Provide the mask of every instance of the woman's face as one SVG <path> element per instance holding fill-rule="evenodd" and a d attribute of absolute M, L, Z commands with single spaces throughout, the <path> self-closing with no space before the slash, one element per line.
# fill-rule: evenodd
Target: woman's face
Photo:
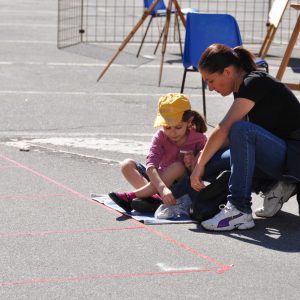
<path fill-rule="evenodd" d="M 203 80 L 207 81 L 208 86 L 209 91 L 215 91 L 223 96 L 226 96 L 230 94 L 234 91 L 235 82 L 233 74 L 234 70 L 232 67 L 226 67 L 222 73 L 214 72 L 216 73 L 210 73 L 205 70 L 200 70 Z"/>

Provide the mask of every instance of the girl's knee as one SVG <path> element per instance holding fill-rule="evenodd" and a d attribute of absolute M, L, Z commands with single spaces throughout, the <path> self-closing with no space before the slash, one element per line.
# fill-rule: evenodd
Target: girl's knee
<path fill-rule="evenodd" d="M 172 168 L 173 172 L 175 172 L 179 174 L 181 175 L 178 177 L 180 177 L 184 174 L 185 170 L 185 167 L 183 163 L 179 162 L 174 162 L 170 167 Z"/>
<path fill-rule="evenodd" d="M 172 183 L 177 180 L 183 176 L 185 172 L 185 168 L 182 162 L 174 162 L 173 164 L 169 165 L 167 169 L 161 174 L 163 176 L 161 176 L 163 180 L 167 186 L 171 186 Z"/>
<path fill-rule="evenodd" d="M 136 170 L 136 162 L 134 160 L 130 159 L 126 159 L 120 163 L 122 173 L 126 172 L 127 170 L 135 168 Z"/>

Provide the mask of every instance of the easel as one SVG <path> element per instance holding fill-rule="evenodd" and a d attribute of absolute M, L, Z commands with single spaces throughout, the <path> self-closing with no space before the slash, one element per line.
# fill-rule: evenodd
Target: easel
<path fill-rule="evenodd" d="M 295 26 L 289 41 L 286 51 L 284 55 L 276 77 L 278 80 L 282 80 L 283 75 L 287 66 L 294 47 L 297 41 L 298 36 L 300 31 L 300 15 L 299 15 Z M 299 90 L 300 92 L 300 82 L 299 84 L 291 83 L 286 83 L 286 84 L 290 89 L 295 90 Z M 294 3 L 290 5 L 291 7 L 297 10 L 300 10 L 300 3 Z"/>
<path fill-rule="evenodd" d="M 258 54 L 258 57 L 264 59 L 271 45 L 280 22 L 281 22 L 282 18 L 287 6 L 289 1 L 287 0 L 274 0 L 272 7 L 269 13 L 269 17 L 267 26 L 268 26 L 267 34 L 266 35 L 262 45 Z"/>
<path fill-rule="evenodd" d="M 173 3 L 182 23 L 183 23 L 184 27 L 186 27 L 186 21 L 177 0 L 168 0 L 167 10 L 166 15 L 166 20 L 163 33 L 164 34 L 161 55 L 160 69 L 159 80 L 158 85 L 160 86 L 162 76 L 162 72 L 167 42 L 168 36 L 168 32 L 170 23 L 172 6 Z M 98 81 L 101 79 L 110 66 L 134 35 L 135 33 L 143 23 L 145 20 L 154 9 L 160 0 L 154 0 L 152 4 L 149 9 L 145 11 L 141 18 L 133 28 L 131 31 L 124 40 L 120 46 L 117 51 L 99 76 L 97 80 Z"/>

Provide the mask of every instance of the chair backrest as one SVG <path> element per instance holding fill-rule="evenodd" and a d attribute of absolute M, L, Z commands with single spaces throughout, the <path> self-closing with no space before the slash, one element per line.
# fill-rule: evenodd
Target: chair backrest
<path fill-rule="evenodd" d="M 166 8 L 165 4 L 163 0 L 160 0 L 156 6 L 155 7 L 151 14 L 151 15 L 155 15 L 158 10 L 166 10 Z M 144 0 L 144 7 L 145 9 L 149 9 L 154 0 Z"/>
<path fill-rule="evenodd" d="M 217 43 L 225 44 L 231 47 L 242 45 L 242 41 L 238 25 L 234 17 L 228 14 L 215 14 L 193 13 L 187 13 L 185 45 L 184 46 L 183 63 L 185 70 L 191 66 L 195 69 L 197 69 L 200 58 L 206 48 L 212 44 Z"/>

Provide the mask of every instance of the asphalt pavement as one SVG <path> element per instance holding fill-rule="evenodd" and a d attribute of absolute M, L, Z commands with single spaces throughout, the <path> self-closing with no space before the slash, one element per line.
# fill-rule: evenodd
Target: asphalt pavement
<path fill-rule="evenodd" d="M 167 46 L 161 86 L 158 85 L 161 54 L 153 55 L 154 45 L 145 44 L 140 58 L 135 57 L 139 45 L 129 43 L 98 83 L 98 77 L 118 48 L 117 44 L 84 44 L 57 50 L 57 2 L 46 0 L 11 1 L 1 0 L 0 19 L 0 99 L 1 103 L 0 118 L 0 241 L 0 299 L 253 299 L 300 299 L 300 221 L 297 202 L 293 196 L 274 218 L 255 218 L 256 227 L 252 230 L 215 233 L 205 231 L 195 223 L 147 226 L 124 216 L 92 200 L 89 193 L 105 194 L 111 191 L 122 191 L 130 188 L 120 173 L 119 162 L 128 157 L 144 162 L 151 137 L 155 130 L 152 126 L 159 96 L 169 92 L 179 92 L 183 73 L 178 44 Z M 207 117 L 210 128 L 220 120 L 232 101 L 231 95 L 224 98 L 213 92 L 207 92 Z M 185 92 L 190 98 L 194 109 L 202 111 L 201 79 L 198 73 L 188 73 Z M 299 49 L 295 49 L 283 80 L 299 83 L 300 76 Z M 267 58 L 270 65 L 270 73 L 275 76 L 285 50 L 285 45 L 277 46 L 273 45 Z M 262 197 L 253 194 L 253 209 L 262 205 Z M 245 45 L 256 53 L 260 45 Z M 295 93 L 300 100 L 300 92 Z"/>

